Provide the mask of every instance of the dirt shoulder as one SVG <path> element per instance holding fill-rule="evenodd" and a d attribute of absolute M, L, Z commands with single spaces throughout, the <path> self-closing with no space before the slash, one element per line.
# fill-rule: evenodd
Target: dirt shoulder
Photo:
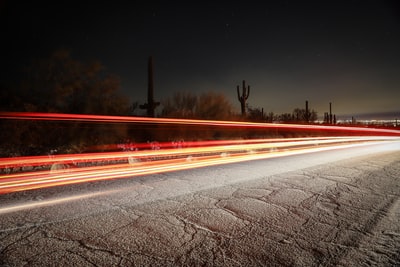
<path fill-rule="evenodd" d="M 63 213 L 62 209 L 73 209 L 73 203 L 0 215 L 2 229 L 0 233 L 0 263 L 4 266 L 205 266 L 339 266 L 370 265 L 391 266 L 400 265 L 400 151 L 392 151 L 303 169 L 284 173 L 265 176 L 255 179 L 194 191 L 190 193 L 177 195 L 172 194 L 162 199 L 139 203 L 133 200 L 139 197 L 133 190 L 131 194 L 125 192 L 121 199 L 104 197 L 100 205 L 111 207 L 99 212 L 88 213 L 84 216 L 66 217 L 55 220 L 42 219 L 56 217 L 45 213 Z M 195 186 L 194 182 L 173 179 L 168 182 L 171 187 Z M 154 182 L 151 189 L 142 185 L 141 191 L 154 190 Z M 83 199 L 77 207 L 83 209 L 85 203 Z M 87 200 L 86 207 L 92 204 Z M 9 226 L 15 220 L 14 227 Z"/>

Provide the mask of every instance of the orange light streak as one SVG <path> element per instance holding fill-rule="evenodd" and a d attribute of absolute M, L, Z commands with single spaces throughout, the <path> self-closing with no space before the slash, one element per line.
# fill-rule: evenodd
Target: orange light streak
<path fill-rule="evenodd" d="M 172 142 L 157 143 L 163 149 L 157 150 L 151 150 L 151 143 L 133 144 L 135 151 L 73 154 L 8 158 L 0 158 L 0 170 L 5 174 L 7 168 L 18 168 L 26 166 L 47 166 L 47 168 L 54 164 L 64 164 L 72 166 L 72 169 L 31 171 L 0 175 L 0 194 L 33 189 L 110 179 L 123 178 L 166 172 L 253 160 L 262 159 L 348 147 L 383 141 L 388 142 L 399 139 L 400 131 L 386 129 L 315 125 L 281 124 L 229 121 L 199 120 L 180 119 L 113 116 L 50 113 L 12 112 L 0 112 L 0 118 L 7 119 L 56 121 L 74 121 L 104 123 L 125 123 L 164 124 L 225 127 L 232 128 L 246 128 L 288 130 L 309 131 L 335 131 L 359 136 L 322 137 L 236 140 L 192 141 L 182 143 L 183 147 L 177 149 Z M 92 166 L 99 163 L 103 166 Z M 131 158 L 134 162 L 129 164 Z"/>
<path fill-rule="evenodd" d="M 158 157 L 168 155 L 177 155 L 175 156 L 185 155 L 191 153 L 208 153 L 213 151 L 215 152 L 227 150 L 244 149 L 257 149 L 269 147 L 279 147 L 290 146 L 296 144 L 300 145 L 307 141 L 310 143 L 319 143 L 341 141 L 355 141 L 358 139 L 345 137 L 311 137 L 307 138 L 291 138 L 239 140 L 227 140 L 209 141 L 187 142 L 187 146 L 193 146 L 175 149 L 149 150 L 118 152 L 84 153 L 78 154 L 53 155 L 49 156 L 30 156 L 22 157 L 0 158 L 0 169 L 5 168 L 9 168 L 25 166 L 36 166 L 53 164 L 58 163 L 68 163 L 91 162 L 109 160 L 115 160 L 126 159 L 130 157 L 142 158 L 147 157 Z M 171 143 L 161 143 L 161 147 L 166 147 Z"/>
<path fill-rule="evenodd" d="M 260 144 L 222 146 L 218 147 L 206 147 L 183 149 L 171 149 L 165 153 L 158 151 L 146 151 L 139 153 L 141 156 L 172 155 L 169 152 L 173 151 L 185 157 L 171 159 L 165 158 L 154 161 L 140 162 L 132 164 L 125 163 L 102 166 L 75 168 L 64 170 L 35 172 L 4 175 L 0 177 L 0 194 L 18 191 L 79 183 L 102 180 L 121 178 L 128 178 L 143 175 L 182 170 L 224 164 L 275 157 L 279 157 L 298 154 L 362 145 L 366 143 L 355 143 L 353 142 L 369 141 L 369 143 L 396 140 L 392 139 L 365 137 L 360 138 L 339 138 L 339 145 L 337 138 L 330 140 L 307 140 L 303 141 Z M 284 148 L 284 151 L 264 151 L 263 149 L 272 147 Z M 228 154 L 221 154 L 224 152 L 231 152 Z M 321 144 L 325 146 L 316 146 Z M 202 154 L 212 153 L 208 155 Z"/>
<path fill-rule="evenodd" d="M 214 141 L 190 142 L 195 147 L 175 148 L 171 149 L 121 152 L 88 153 L 80 154 L 70 154 L 46 156 L 13 157 L 11 158 L 0 158 L 0 169 L 7 168 L 12 168 L 24 166 L 33 166 L 48 165 L 57 163 L 70 164 L 74 164 L 83 162 L 112 161 L 131 158 L 141 159 L 154 157 L 173 156 L 186 156 L 196 154 L 227 152 L 231 152 L 243 150 L 257 150 L 271 148 L 282 148 L 286 147 L 316 144 L 327 144 L 341 142 L 350 142 L 363 141 L 378 140 L 377 137 L 327 137 L 323 138 L 312 137 L 308 138 L 268 139 Z"/>

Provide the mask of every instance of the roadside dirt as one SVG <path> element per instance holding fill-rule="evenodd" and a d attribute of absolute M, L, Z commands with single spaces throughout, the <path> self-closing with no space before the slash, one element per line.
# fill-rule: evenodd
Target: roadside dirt
<path fill-rule="evenodd" d="M 171 188 L 191 188 L 190 193 L 169 196 L 148 202 L 139 202 L 134 199 L 145 198 L 147 193 L 159 189 L 156 182 L 149 186 L 141 185 L 141 196 L 135 191 L 121 193 L 118 198 L 104 197 L 97 204 L 108 208 L 86 212 L 84 216 L 57 217 L 53 213 L 63 214 L 63 209 L 83 209 L 94 204 L 89 199 L 53 206 L 0 214 L 0 266 L 357 266 L 400 266 L 400 151 L 395 151 L 357 158 L 254 179 L 201 190 L 192 190 L 196 183 L 174 178 L 168 181 Z"/>

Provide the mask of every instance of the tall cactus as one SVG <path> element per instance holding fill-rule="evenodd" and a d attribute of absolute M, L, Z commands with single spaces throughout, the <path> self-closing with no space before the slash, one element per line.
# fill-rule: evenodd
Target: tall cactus
<path fill-rule="evenodd" d="M 305 118 L 304 118 L 306 123 L 309 123 L 310 117 L 310 113 L 308 105 L 308 101 L 306 99 L 305 104 L 305 108 L 306 106 L 305 111 Z"/>
<path fill-rule="evenodd" d="M 246 89 L 245 80 L 243 80 L 242 93 L 242 95 L 240 95 L 239 88 L 239 84 L 237 87 L 237 91 L 238 99 L 241 104 L 241 110 L 242 116 L 245 116 L 246 114 L 246 102 L 249 96 L 250 88 L 250 86 L 247 87 L 247 91 Z"/>
<path fill-rule="evenodd" d="M 155 108 L 160 105 L 160 102 L 155 102 L 154 99 L 154 90 L 153 71 L 153 60 L 152 56 L 150 56 L 148 62 L 148 99 L 146 104 L 140 105 L 141 110 L 142 109 L 146 109 L 147 111 L 147 116 L 150 117 L 155 117 Z"/>

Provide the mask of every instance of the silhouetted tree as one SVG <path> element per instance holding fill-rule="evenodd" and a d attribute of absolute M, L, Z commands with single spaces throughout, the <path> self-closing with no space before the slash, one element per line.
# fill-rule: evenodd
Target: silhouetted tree
<path fill-rule="evenodd" d="M 163 109 L 161 113 L 162 117 L 183 118 L 193 118 L 195 115 L 195 111 L 198 99 L 197 96 L 190 92 L 174 92 L 173 96 L 163 101 Z"/>
<path fill-rule="evenodd" d="M 278 120 L 282 122 L 294 122 L 295 120 L 294 114 L 292 113 L 283 113 L 278 116 Z"/>
<path fill-rule="evenodd" d="M 268 123 L 272 123 L 273 121 L 277 120 L 276 115 L 275 116 L 274 112 L 269 112 L 266 118 L 266 120 Z"/>
<path fill-rule="evenodd" d="M 197 119 L 220 120 L 229 120 L 233 118 L 232 105 L 224 94 L 215 92 L 206 92 L 202 93 L 198 96 L 190 92 L 177 92 L 163 102 L 163 108 L 161 114 L 164 117 L 174 118 Z M 222 133 L 224 131 L 211 126 L 194 127 L 182 125 L 169 125 L 168 127 L 164 126 L 159 127 L 156 138 L 161 139 L 178 140 L 182 139 L 187 140 L 192 140 L 217 138 L 223 135 L 227 137 L 226 132 Z"/>
<path fill-rule="evenodd" d="M 306 109 L 295 108 L 292 113 L 285 113 L 275 116 L 278 121 L 289 123 L 302 123 L 311 122 L 311 123 L 317 120 L 318 116 L 317 117 L 317 112 L 314 110 L 309 111 L 307 116 L 307 114 Z"/>
<path fill-rule="evenodd" d="M 248 110 L 247 119 L 250 121 L 261 122 L 265 120 L 264 112 L 263 108 L 259 108 L 259 107 L 254 108 L 250 106 L 247 106 L 247 112 Z"/>
<path fill-rule="evenodd" d="M 129 105 L 126 97 L 122 96 L 119 91 L 120 83 L 118 76 L 108 74 L 104 72 L 104 68 L 100 62 L 96 61 L 85 63 L 72 59 L 68 50 L 60 49 L 53 53 L 50 58 L 35 60 L 25 70 L 25 75 L 23 79 L 19 93 L 23 106 L 18 107 L 18 110 L 32 111 L 89 114 L 126 115 L 128 110 Z"/>
<path fill-rule="evenodd" d="M 136 115 L 136 110 L 137 110 L 139 106 L 139 102 L 138 101 L 134 101 L 134 103 L 133 101 L 129 108 L 129 115 L 134 115 L 132 116 Z"/>
<path fill-rule="evenodd" d="M 232 105 L 224 94 L 209 91 L 201 94 L 198 97 L 190 92 L 177 92 L 171 97 L 163 101 L 163 109 L 161 113 L 163 117 L 188 118 L 220 120 L 227 120 L 231 118 L 233 113 Z"/>
<path fill-rule="evenodd" d="M 306 109 L 302 109 L 296 108 L 293 110 L 294 120 L 295 122 L 299 122 L 304 123 L 313 122 L 318 119 L 317 115 L 317 112 L 314 110 L 308 111 L 308 113 Z"/>
<path fill-rule="evenodd" d="M 51 54 L 49 58 L 35 60 L 25 68 L 20 86 L 8 95 L 8 111 L 50 112 L 88 114 L 129 115 L 128 99 L 119 93 L 119 80 L 117 76 L 105 73 L 103 66 L 97 61 L 86 63 L 72 59 L 68 50 L 61 49 Z M 125 130 L 123 125 L 102 126 L 98 125 L 91 125 L 75 122 L 68 123 L 62 122 L 15 121 L 9 121 L 1 126 L 7 128 L 6 136 L 2 135 L 2 143 L 18 154 L 37 154 L 46 153 L 51 149 L 67 150 L 74 146 L 82 148 L 95 143 L 113 142 L 126 134 Z"/>
<path fill-rule="evenodd" d="M 201 94 L 198 99 L 196 107 L 196 118 L 202 119 L 221 120 L 229 120 L 232 115 L 232 105 L 224 94 L 210 91 Z"/>

